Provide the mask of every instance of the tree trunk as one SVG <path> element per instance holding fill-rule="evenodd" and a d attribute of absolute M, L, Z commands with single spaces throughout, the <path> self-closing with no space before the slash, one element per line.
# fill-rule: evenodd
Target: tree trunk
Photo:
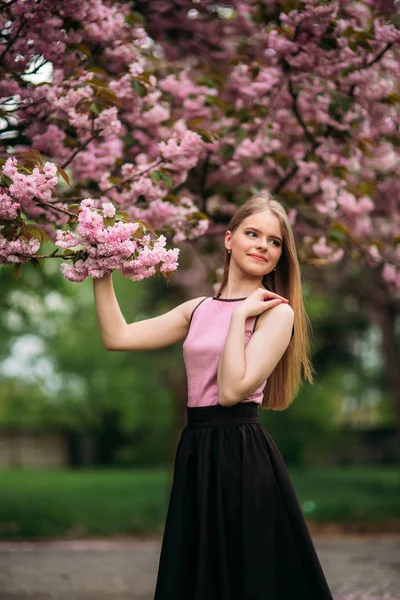
<path fill-rule="evenodd" d="M 381 331 L 381 347 L 384 358 L 385 366 L 384 365 L 388 387 L 393 403 L 397 432 L 396 439 L 397 441 L 396 446 L 397 458 L 400 459 L 400 351 L 396 337 L 396 320 L 397 314 L 394 308 L 387 306 L 378 306 L 374 308 L 374 318 Z"/>

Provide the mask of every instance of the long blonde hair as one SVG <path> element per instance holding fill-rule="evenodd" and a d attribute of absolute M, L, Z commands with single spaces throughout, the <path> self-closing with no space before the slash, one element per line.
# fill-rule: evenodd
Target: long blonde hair
<path fill-rule="evenodd" d="M 294 238 L 290 223 L 284 208 L 271 194 L 255 194 L 236 210 L 228 226 L 232 234 L 245 218 L 257 212 L 268 210 L 279 218 L 283 237 L 282 253 L 275 270 L 267 274 L 263 278 L 262 283 L 267 289 L 287 298 L 294 311 L 294 334 L 285 352 L 277 365 L 268 378 L 264 391 L 264 397 L 261 405 L 263 409 L 282 410 L 288 407 L 296 395 L 302 383 L 302 377 L 312 384 L 314 371 L 310 358 L 310 345 L 311 325 L 304 307 L 301 284 L 301 275 Z M 223 275 L 217 295 L 219 295 L 227 284 L 231 256 L 225 248 Z"/>

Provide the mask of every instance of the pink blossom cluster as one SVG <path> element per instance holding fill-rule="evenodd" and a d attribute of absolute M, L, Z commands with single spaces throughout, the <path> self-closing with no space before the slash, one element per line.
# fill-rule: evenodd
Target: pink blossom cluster
<path fill-rule="evenodd" d="M 15 201 L 10 197 L 5 188 L 4 187 L 4 191 L 0 191 L 0 220 L 7 220 L 11 221 L 17 218 L 17 214 L 20 207 L 20 203 Z"/>
<path fill-rule="evenodd" d="M 97 108 L 95 113 L 90 111 L 96 101 L 96 86 L 90 83 L 94 76 L 94 72 L 87 72 L 76 78 L 73 85 L 69 80 L 63 79 L 63 71 L 56 71 L 54 75 L 54 82 L 39 87 L 34 95 L 36 101 L 43 100 L 47 103 L 51 103 L 53 115 L 58 120 L 67 120 L 69 124 L 75 128 L 79 139 L 84 141 L 91 133 L 98 132 L 104 139 L 111 135 L 118 135 L 123 132 L 123 127 L 118 117 L 118 111 L 116 106 L 101 109 Z M 41 137 L 38 142 L 41 143 Z"/>
<path fill-rule="evenodd" d="M 209 222 L 205 215 L 201 215 L 196 203 L 198 199 L 195 195 L 182 188 L 177 202 L 171 202 L 166 197 L 168 187 L 156 168 L 149 168 L 154 163 L 149 163 L 147 157 L 141 154 L 136 157 L 136 164 L 125 163 L 121 168 L 121 177 L 127 180 L 124 191 L 110 190 L 108 194 L 115 204 L 126 211 L 134 219 L 145 219 L 156 229 L 168 231 L 173 237 L 172 242 L 176 243 L 185 239 L 193 239 L 204 234 L 207 230 Z M 182 124 L 178 124 L 169 134 L 171 138 L 166 142 L 158 142 L 157 147 L 158 159 L 161 163 L 161 168 L 163 172 L 168 174 L 173 185 L 178 185 L 186 181 L 190 169 L 197 164 L 200 158 L 204 154 L 205 144 L 197 133 L 188 130 Z M 104 171 L 100 183 L 100 188 L 105 191 L 110 187 L 109 174 Z M 159 181 L 153 176 L 158 175 Z"/>
<path fill-rule="evenodd" d="M 161 141 L 158 145 L 160 151 L 160 155 L 166 160 L 165 167 L 177 170 L 182 170 L 187 171 L 198 163 L 199 157 L 204 153 L 204 143 L 198 133 L 192 131 L 186 130 L 182 136 L 177 135 L 169 139 L 168 142 Z"/>
<path fill-rule="evenodd" d="M 35 166 L 30 174 L 24 168 L 23 172 L 18 166 L 16 157 L 9 157 L 2 168 L 3 174 L 10 178 L 11 182 L 9 186 L 9 194 L 22 205 L 32 205 L 35 198 L 40 201 L 46 202 L 51 198 L 58 181 L 57 168 L 55 164 L 47 161 L 41 168 Z M 0 202 L 0 211 L 2 205 Z"/>
<path fill-rule="evenodd" d="M 197 238 L 205 234 L 209 227 L 209 219 L 203 218 L 198 218 L 198 209 L 189 195 L 182 195 L 179 204 L 174 204 L 166 200 L 155 200 L 149 204 L 148 208 L 140 208 L 134 205 L 128 211 L 131 217 L 135 219 L 141 219 L 151 223 L 155 230 L 162 227 L 168 229 L 171 233 L 173 232 L 172 242 L 176 243 Z"/>
<path fill-rule="evenodd" d="M 219 91 L 208 85 L 197 84 L 184 69 L 179 74 L 170 74 L 160 80 L 158 86 L 163 92 L 171 95 L 174 99 L 174 103 L 178 109 L 177 114 L 184 115 L 186 120 L 197 118 L 209 119 L 211 112 L 209 107 L 207 107 L 207 96 L 217 96 Z"/>
<path fill-rule="evenodd" d="M 69 228 L 56 230 L 56 246 L 65 250 L 76 250 L 71 255 L 72 264 L 64 263 L 61 267 L 66 278 L 72 281 L 82 281 L 89 277 L 101 277 L 106 273 L 118 269 L 133 280 L 138 280 L 154 275 L 157 267 L 162 272 L 176 271 L 179 249 L 165 250 L 166 238 L 161 235 L 153 242 L 148 234 L 143 236 L 135 235 L 140 224 L 122 219 L 116 220 L 116 207 L 110 202 L 103 202 L 101 211 L 95 208 L 95 202 L 91 199 L 85 199 L 80 204 L 76 233 Z M 38 202 L 47 202 L 51 200 L 55 185 L 58 181 L 56 164 L 47 162 L 41 167 L 34 167 L 30 173 L 19 165 L 15 157 L 10 157 L 2 167 L 2 171 L 10 180 L 9 187 L 1 189 L 0 198 L 0 218 L 11 221 L 17 218 L 17 213 Z M 34 257 L 40 247 L 40 241 L 29 234 L 28 239 L 22 235 L 15 239 L 15 229 L 11 236 L 0 233 L 0 260 L 2 264 L 24 263 Z M 111 220 L 112 224 L 106 221 Z"/>
<path fill-rule="evenodd" d="M 210 9 L 210 4 L 183 0 L 172 3 L 148 0 L 133 14 L 130 2 L 62 0 L 11 2 L 2 24 L 2 59 L 6 69 L 0 87 L 1 102 L 8 123 L 5 135 L 14 151 L 36 148 L 52 161 L 67 164 L 72 183 L 71 198 L 97 197 L 96 202 L 110 202 L 134 218 L 144 218 L 178 242 L 207 232 L 210 218 L 229 217 L 240 202 L 258 188 L 276 192 L 286 204 L 302 244 L 316 264 L 340 260 L 344 250 L 326 232 L 334 223 L 363 251 L 367 265 L 380 267 L 384 283 L 399 290 L 398 278 L 400 221 L 400 148 L 397 142 L 399 121 L 400 36 L 398 22 L 400 3 L 387 0 L 356 2 L 306 0 L 302 3 L 266 2 L 262 8 L 253 0 L 240 0 Z M 65 207 L 46 183 L 40 183 L 37 173 L 14 172 L 16 194 L 6 189 L 1 191 L 0 209 L 6 221 L 18 219 L 21 212 L 48 229 L 60 226 L 67 215 L 42 205 L 51 192 L 53 206 Z M 41 57 L 53 65 L 51 82 L 39 85 L 23 80 L 22 71 L 40 72 Z M 22 175 L 29 176 L 29 193 L 42 201 L 41 206 L 23 197 Z M 313 241 L 306 241 L 312 221 Z"/>
<path fill-rule="evenodd" d="M 343 248 L 339 248 L 335 250 L 331 246 L 327 244 L 327 240 L 326 236 L 321 236 L 316 242 L 311 245 L 312 249 L 316 257 L 324 259 L 325 264 L 339 262 L 342 258 L 344 254 Z"/>
<path fill-rule="evenodd" d="M 85 280 L 89 277 L 100 278 L 105 274 L 119 269 L 123 275 L 135 281 L 153 276 L 158 268 L 160 272 L 171 272 L 177 269 L 179 248 L 165 250 L 166 238 L 161 234 L 154 242 L 149 234 L 137 235 L 140 223 L 123 220 L 116 220 L 116 211 L 114 205 L 109 202 L 102 203 L 102 210 L 96 209 L 92 199 L 85 199 L 80 204 L 80 210 L 78 216 L 78 224 L 75 232 L 68 228 L 64 230 L 57 230 L 56 246 L 65 250 L 74 250 L 72 263 L 65 263 L 61 265 L 62 272 L 67 279 L 74 282 L 80 282 Z M 108 220 L 113 222 L 107 225 Z"/>
<path fill-rule="evenodd" d="M 34 0 L 13 3 L 10 7 L 16 25 L 15 29 L 24 28 L 25 36 L 18 36 L 11 49 L 6 56 L 7 65 L 12 69 L 15 63 L 24 61 L 27 66 L 31 58 L 36 53 L 41 54 L 49 61 L 58 66 L 63 65 L 71 67 L 77 58 L 66 52 L 66 46 L 74 44 L 88 44 L 103 43 L 107 46 L 112 47 L 122 40 L 128 41 L 132 33 L 132 27 L 127 24 L 125 18 L 129 11 L 129 4 L 122 2 L 115 4 L 105 2 L 101 0 L 87 0 L 83 2 L 76 0 L 71 0 L 67 3 L 62 0 L 43 0 L 39 4 Z M 63 22 L 75 22 L 75 27 L 65 27 Z"/>
<path fill-rule="evenodd" d="M 26 263 L 36 254 L 40 247 L 40 241 L 34 237 L 27 240 L 21 237 L 10 241 L 0 233 L 0 264 L 11 264 Z"/>

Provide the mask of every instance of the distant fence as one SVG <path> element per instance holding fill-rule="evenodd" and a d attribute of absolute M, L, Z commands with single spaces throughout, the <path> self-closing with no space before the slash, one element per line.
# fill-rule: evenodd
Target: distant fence
<path fill-rule="evenodd" d="M 399 440 L 396 428 L 391 426 L 379 427 L 371 429 L 356 429 L 349 427 L 342 427 L 340 431 L 338 442 L 332 450 L 331 455 L 332 463 L 337 465 L 356 464 L 393 464 L 398 463 L 400 459 L 399 452 Z"/>
<path fill-rule="evenodd" d="M 37 468 L 35 469 L 101 466 L 119 465 L 114 455 L 121 443 L 109 448 L 107 452 L 101 451 L 102 437 L 89 432 L 62 431 L 54 432 L 24 431 L 4 429 L 0 430 L 0 469 L 25 468 Z M 332 442 L 316 452 L 311 438 L 305 453 L 305 464 L 312 466 L 323 465 L 328 466 L 386 464 L 396 464 L 400 462 L 396 429 L 391 427 L 368 429 L 357 429 L 349 427 L 342 427 Z M 166 460 L 165 467 L 171 464 Z"/>
<path fill-rule="evenodd" d="M 62 433 L 28 432 L 4 430 L 0 430 L 0 468 L 59 468 L 67 466 L 69 462 L 68 440 L 66 435 Z"/>

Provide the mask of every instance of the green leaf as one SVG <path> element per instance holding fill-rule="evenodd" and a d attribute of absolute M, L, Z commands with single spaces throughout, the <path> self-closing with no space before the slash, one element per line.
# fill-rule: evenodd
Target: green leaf
<path fill-rule="evenodd" d="M 38 259 L 34 257 L 29 261 L 36 267 L 38 267 L 43 271 L 45 270 L 44 267 L 43 261 L 40 259 Z"/>
<path fill-rule="evenodd" d="M 62 167 L 57 166 L 57 170 L 58 172 L 67 184 L 70 185 L 70 180 L 68 175 Z"/>
<path fill-rule="evenodd" d="M 137 219 L 137 221 L 141 227 L 148 230 L 156 236 L 156 233 L 153 227 L 146 221 L 139 219 Z"/>
<path fill-rule="evenodd" d="M 125 18 L 125 22 L 130 25 L 140 24 L 140 25 L 144 26 L 146 25 L 146 21 L 143 15 L 137 11 L 133 11 L 127 14 Z"/>
<path fill-rule="evenodd" d="M 18 280 L 19 278 L 20 271 L 21 267 L 21 263 L 18 263 L 17 265 L 16 263 L 13 269 L 12 274 L 15 280 Z"/>
<path fill-rule="evenodd" d="M 372 48 L 370 44 L 367 40 L 365 40 L 361 39 L 357 41 L 357 45 L 369 51 L 372 51 Z M 350 44 L 349 45 L 350 47 Z"/>
<path fill-rule="evenodd" d="M 285 199 L 288 203 L 289 203 L 293 205 L 298 204 L 305 204 L 305 197 L 300 194 L 299 193 L 292 190 L 283 189 L 280 193 L 280 199 L 283 203 Z"/>
<path fill-rule="evenodd" d="M 133 89 L 139 96 L 144 97 L 147 93 L 147 87 L 136 78 L 134 78 L 131 84 Z"/>
<path fill-rule="evenodd" d="M 377 184 L 376 181 L 363 181 L 359 186 L 359 193 L 362 195 L 373 195 L 376 191 Z"/>
<path fill-rule="evenodd" d="M 108 75 L 108 73 L 103 69 L 97 66 L 92 66 L 86 70 L 89 72 L 97 73 L 99 75 L 107 77 Z"/>
<path fill-rule="evenodd" d="M 282 71 L 285 73 L 289 73 L 291 70 L 291 65 L 287 62 L 285 58 L 281 58 L 280 62 L 281 68 L 282 66 Z"/>
<path fill-rule="evenodd" d="M 222 88 L 224 83 L 224 79 L 222 75 L 215 69 L 212 73 L 206 74 L 202 74 L 196 77 L 196 85 L 203 85 L 212 88 Z"/>
<path fill-rule="evenodd" d="M 199 117 L 192 119 L 187 122 L 187 126 L 190 128 L 194 128 L 199 124 L 205 120 L 205 118 L 203 117 Z"/>
<path fill-rule="evenodd" d="M 23 151 L 16 154 L 16 158 L 19 158 L 36 159 L 36 156 L 33 150 L 25 150 L 27 151 Z"/>
<path fill-rule="evenodd" d="M 330 230 L 332 231 L 328 231 L 328 237 L 332 240 L 336 241 L 337 242 L 343 242 L 346 236 L 345 235 L 342 231 L 334 230 Z"/>
<path fill-rule="evenodd" d="M 197 133 L 202 137 L 203 141 L 212 143 L 220 138 L 213 132 L 212 132 L 201 128 L 197 130 Z"/>
<path fill-rule="evenodd" d="M 248 136 L 248 132 L 242 127 L 239 127 L 236 132 L 236 135 L 239 142 L 241 142 Z"/>
<path fill-rule="evenodd" d="M 108 83 L 105 81 L 97 77 L 94 77 L 87 82 L 91 85 L 103 87 L 108 87 Z"/>
<path fill-rule="evenodd" d="M 96 97 L 99 98 L 99 97 L 103 100 L 109 104 L 114 105 L 118 105 L 120 102 L 120 100 L 116 93 L 111 90 L 107 88 L 98 88 L 96 91 Z"/>
<path fill-rule="evenodd" d="M 169 175 L 162 171 L 160 171 L 160 176 L 163 181 L 167 186 L 169 188 L 173 187 L 174 183 L 173 184 L 173 180 Z"/>
<path fill-rule="evenodd" d="M 349 229 L 341 222 L 336 221 L 332 223 L 331 227 L 328 231 L 328 237 L 333 240 L 339 243 L 344 242 L 346 238 L 352 239 L 352 235 Z"/>
<path fill-rule="evenodd" d="M 171 204 L 178 205 L 180 204 L 180 198 L 177 194 L 169 193 L 165 196 L 164 200 L 170 202 Z"/>
<path fill-rule="evenodd" d="M 151 83 L 150 79 L 152 74 L 151 72 L 144 72 L 136 76 L 138 80 L 149 84 Z"/>
<path fill-rule="evenodd" d="M 282 153 L 276 153 L 274 154 L 270 154 L 271 158 L 277 163 L 285 169 L 286 169 L 294 165 L 294 161 L 293 160 L 289 155 Z"/>
<path fill-rule="evenodd" d="M 392 13 L 389 17 L 389 19 L 393 25 L 395 25 L 396 28 L 400 27 L 400 14 Z"/>
<path fill-rule="evenodd" d="M 227 159 L 231 159 L 233 156 L 235 152 L 235 148 L 234 146 L 230 144 L 227 144 L 222 147 L 220 152 L 222 157 Z"/>
<path fill-rule="evenodd" d="M 348 174 L 348 170 L 346 167 L 342 166 L 334 166 L 332 170 L 334 176 L 338 177 L 342 179 L 345 179 L 347 174 Z"/>
<path fill-rule="evenodd" d="M 321 38 L 319 46 L 324 50 L 328 50 L 337 49 L 338 47 L 338 43 L 336 39 L 332 36 L 328 36 Z"/>
<path fill-rule="evenodd" d="M 71 44 L 70 47 L 71 48 L 75 49 L 83 53 L 85 56 L 90 57 L 92 56 L 92 54 L 89 48 L 85 45 L 81 43 L 77 43 L 75 44 Z"/>
<path fill-rule="evenodd" d="M 341 70 L 341 75 L 344 77 L 352 73 L 356 70 L 356 67 L 354 66 L 348 66 Z"/>
<path fill-rule="evenodd" d="M 89 107 L 90 111 L 95 114 L 99 115 L 100 113 L 100 109 L 99 105 L 95 103 L 91 103 Z"/>
<path fill-rule="evenodd" d="M 390 93 L 387 97 L 383 99 L 383 102 L 385 102 L 393 106 L 394 105 L 398 104 L 400 101 L 400 93 L 396 92 L 392 92 L 394 93 Z"/>
<path fill-rule="evenodd" d="M 352 99 L 350 97 L 335 90 L 331 94 L 332 99 L 329 105 L 329 112 L 331 116 L 335 116 L 338 111 L 348 111 L 352 103 Z"/>
<path fill-rule="evenodd" d="M 35 237 L 38 241 L 43 242 L 43 238 L 42 231 L 39 229 L 35 227 L 29 227 L 29 230 L 33 237 Z"/>
<path fill-rule="evenodd" d="M 115 217 L 105 217 L 103 218 L 104 226 L 106 227 L 113 226 L 115 223 Z"/>
<path fill-rule="evenodd" d="M 13 183 L 11 179 L 7 176 L 3 174 L 2 173 L 0 180 L 5 185 L 8 187 Z"/>
<path fill-rule="evenodd" d="M 211 105 L 213 104 L 218 106 L 224 111 L 226 110 L 227 104 L 227 103 L 217 96 L 207 95 L 205 97 L 206 101 L 206 105 Z"/>
<path fill-rule="evenodd" d="M 159 171 L 155 170 L 150 173 L 150 177 L 153 183 L 157 183 L 160 182 L 161 178 L 161 175 Z"/>

